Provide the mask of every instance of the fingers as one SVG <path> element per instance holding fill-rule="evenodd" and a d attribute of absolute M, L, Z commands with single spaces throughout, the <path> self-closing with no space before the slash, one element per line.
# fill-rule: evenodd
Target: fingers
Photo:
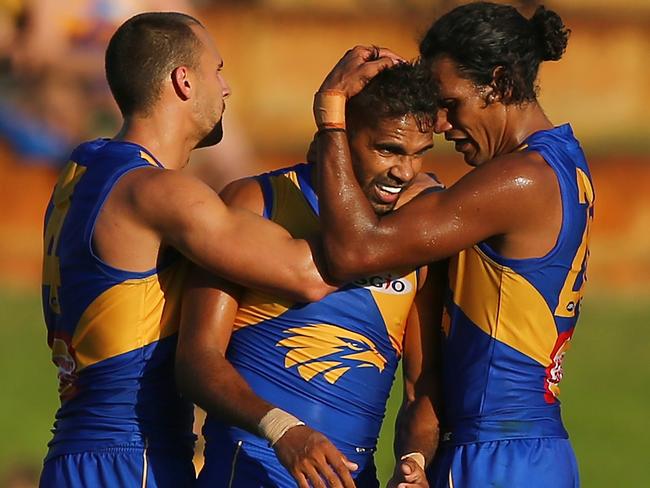
<path fill-rule="evenodd" d="M 386 57 L 382 57 L 374 61 L 369 61 L 359 66 L 358 71 L 358 76 L 361 78 L 365 78 L 368 80 L 372 78 L 377 74 L 384 69 L 399 63 L 400 62 L 392 58 Z"/>
<path fill-rule="evenodd" d="M 350 461 L 331 444 L 331 449 L 326 454 L 326 461 L 327 465 L 332 467 L 336 473 L 336 479 L 343 483 L 339 486 L 346 488 L 354 488 L 355 484 L 351 475 L 351 471 L 355 471 L 358 469 L 358 465 Z"/>
<path fill-rule="evenodd" d="M 315 488 L 356 488 L 350 472 L 356 470 L 358 466 L 346 458 L 325 436 L 305 426 L 300 426 L 289 430 L 274 446 L 278 458 L 292 475 L 300 488 L 307 488 L 311 485 Z"/>
<path fill-rule="evenodd" d="M 320 91 L 329 90 L 335 90 L 345 93 L 347 98 L 355 95 L 365 86 L 367 82 L 383 69 L 405 61 L 401 56 L 386 48 L 374 46 L 363 46 L 359 45 L 347 51 L 328 75 L 321 86 Z"/>
<path fill-rule="evenodd" d="M 424 470 L 412 459 L 405 459 L 399 464 L 391 481 L 391 486 L 395 486 L 397 488 L 427 488 L 429 487 Z"/>
<path fill-rule="evenodd" d="M 365 62 L 377 60 L 381 58 L 389 58 L 399 62 L 405 62 L 406 60 L 401 56 L 397 54 L 390 49 L 373 45 L 371 46 L 358 45 L 347 51 L 344 57 L 353 58 L 359 58 Z"/>

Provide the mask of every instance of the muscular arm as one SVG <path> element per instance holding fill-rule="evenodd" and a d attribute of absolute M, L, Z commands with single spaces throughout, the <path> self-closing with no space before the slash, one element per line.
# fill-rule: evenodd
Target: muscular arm
<path fill-rule="evenodd" d="M 261 419 L 273 406 L 257 396 L 225 357 L 225 352 L 231 335 L 233 322 L 238 306 L 239 289 L 235 286 L 211 275 L 201 268 L 194 266 L 186 282 L 183 300 L 181 324 L 177 348 L 175 373 L 179 391 L 210 414 L 218 417 L 229 423 L 258 434 L 257 427 Z"/>
<path fill-rule="evenodd" d="M 162 243 L 174 247 L 195 263 L 215 274 L 242 285 L 260 289 L 301 301 L 312 301 L 321 298 L 333 289 L 324 280 L 317 267 L 310 244 L 306 241 L 293 239 L 285 229 L 245 209 L 227 206 L 208 186 L 194 178 L 178 172 L 145 169 L 137 171 L 138 175 L 126 175 L 138 180 L 130 185 L 134 190 L 128 199 L 135 215 L 139 216 L 145 226 L 158 234 Z"/>
<path fill-rule="evenodd" d="M 316 122 L 320 130 L 317 137 L 318 184 L 324 249 L 330 275 L 337 280 L 346 281 L 359 274 L 366 275 L 385 269 L 417 266 L 448 257 L 487 238 L 497 251 L 509 258 L 541 257 L 552 248 L 561 223 L 561 211 L 558 182 L 553 171 L 537 153 L 519 152 L 501 156 L 479 166 L 446 191 L 419 196 L 398 210 L 383 216 L 376 216 L 355 180 L 346 133 L 340 129 L 345 126 L 343 103 L 361 90 L 365 83 L 377 73 L 379 60 L 369 62 L 369 49 L 361 46 L 347 52 L 326 78 L 315 98 L 314 111 Z M 379 54 L 389 56 L 383 49 Z"/>
<path fill-rule="evenodd" d="M 438 418 L 436 412 L 439 406 L 440 384 L 440 330 L 447 265 L 446 260 L 429 265 L 428 275 L 422 288 L 417 295 L 409 316 L 405 336 L 403 363 L 404 387 L 403 402 L 396 421 L 395 452 L 397 461 L 405 454 L 413 452 L 422 452 L 428 464 L 434 454 L 438 439 Z"/>
<path fill-rule="evenodd" d="M 356 274 L 367 274 L 394 267 L 415 266 L 445 258 L 488 238 L 516 239 L 528 233 L 532 235 L 542 226 L 552 226 L 548 219 L 554 217 L 547 204 L 558 191 L 552 170 L 530 153 L 508 154 L 484 164 L 470 172 L 447 190 L 423 195 L 392 213 L 379 217 L 373 212 L 353 176 L 347 140 L 343 132 L 326 131 L 320 133 L 318 139 L 318 153 L 319 189 L 321 196 L 320 214 L 323 232 L 323 242 L 329 271 L 334 278 L 344 280 Z M 511 257 L 532 257 L 524 255 L 516 256 L 524 249 L 513 240 Z M 551 247 L 553 243 L 539 241 L 539 245 Z M 536 253 L 530 244 L 528 251 Z"/>
<path fill-rule="evenodd" d="M 181 320 L 176 358 L 176 379 L 180 391 L 211 415 L 256 434 L 260 420 L 274 406 L 256 395 L 247 383 L 224 356 L 230 339 L 242 289 L 236 285 L 213 275 L 198 266 L 193 265 L 185 284 Z M 222 193 L 225 202 L 230 206 L 258 213 L 262 212 L 263 202 L 256 183 L 248 180 L 240 180 L 229 185 Z"/>
<path fill-rule="evenodd" d="M 259 428 L 260 421 L 274 406 L 256 394 L 225 356 L 238 306 L 238 300 L 241 290 L 234 285 L 211 275 L 200 267 L 194 265 L 185 287 L 176 358 L 176 379 L 179 390 L 211 415 L 258 435 L 263 435 Z M 349 471 L 357 468 L 345 458 L 326 437 L 307 426 L 295 426 L 286 431 L 273 446 L 279 460 L 295 479 L 299 487 L 322 486 L 322 479 L 328 480 L 328 486 L 340 488 L 352 488 L 354 484 Z M 221 194 L 229 206 L 243 208 L 256 213 L 262 213 L 263 201 L 259 185 L 253 180 L 241 180 L 228 185 Z"/>

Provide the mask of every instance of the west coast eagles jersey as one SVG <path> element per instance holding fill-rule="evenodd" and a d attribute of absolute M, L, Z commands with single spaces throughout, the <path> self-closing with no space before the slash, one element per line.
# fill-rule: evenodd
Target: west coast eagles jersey
<path fill-rule="evenodd" d="M 181 400 L 174 387 L 173 360 L 178 326 L 180 295 L 185 266 L 176 256 L 157 268 L 144 272 L 129 272 L 109 266 L 95 254 L 92 241 L 93 231 L 98 214 L 111 190 L 120 178 L 131 170 L 142 167 L 163 168 L 144 148 L 131 143 L 99 139 L 81 145 L 71 154 L 71 160 L 60 175 L 45 216 L 43 282 L 42 288 L 44 313 L 53 360 L 59 371 L 61 407 L 57 412 L 53 438 L 48 456 L 118 445 L 146 445 L 185 444 L 191 448 L 193 442 L 191 405 Z"/>
<path fill-rule="evenodd" d="M 374 450 L 397 365 L 401 355 L 406 320 L 417 290 L 417 272 L 407 272 L 368 277 L 347 286 L 314 303 L 293 303 L 248 289 L 241 300 L 227 354 L 229 360 L 259 396 L 300 418 L 309 426 L 323 433 L 344 453 L 360 464 L 361 471 Z M 319 234 L 318 202 L 311 183 L 312 165 L 302 164 L 258 177 L 265 198 L 265 216 L 286 228 L 295 238 L 310 238 Z M 219 434 L 225 427 L 213 419 L 208 419 L 204 431 L 208 442 L 219 442 Z M 229 436 L 234 439 L 244 439 L 248 442 L 266 444 L 263 440 L 238 429 L 230 428 Z"/>
<path fill-rule="evenodd" d="M 594 193 L 589 170 L 582 151 L 569 125 L 538 132 L 529 137 L 523 150 L 538 152 L 557 175 L 562 201 L 562 224 L 555 246 L 546 256 L 533 259 L 507 259 L 497 253 L 485 242 L 463 251 L 450 262 L 450 288 L 443 319 L 444 343 L 444 373 L 445 427 L 450 431 L 442 438 L 458 444 L 478 441 L 533 437 L 567 437 L 560 416 L 558 384 L 562 378 L 562 360 L 569 346 L 578 317 L 585 279 L 588 256 L 589 229 L 593 216 Z"/>

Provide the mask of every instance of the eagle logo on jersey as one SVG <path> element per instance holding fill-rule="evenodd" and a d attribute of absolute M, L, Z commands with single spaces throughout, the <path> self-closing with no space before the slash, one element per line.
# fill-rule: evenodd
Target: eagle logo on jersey
<path fill-rule="evenodd" d="M 384 368 L 387 361 L 379 352 L 374 343 L 364 336 L 341 327 L 329 324 L 311 324 L 305 327 L 293 328 L 283 331 L 291 336 L 280 341 L 275 345 L 285 347 L 289 349 L 285 357 L 285 368 L 296 366 L 299 374 L 304 380 L 309 381 L 321 373 L 327 382 L 333 384 L 344 374 L 352 368 L 362 368 L 375 367 L 381 372 Z"/>

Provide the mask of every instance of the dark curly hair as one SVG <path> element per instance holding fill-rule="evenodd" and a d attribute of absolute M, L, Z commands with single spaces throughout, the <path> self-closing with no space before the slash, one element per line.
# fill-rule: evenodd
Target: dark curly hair
<path fill-rule="evenodd" d="M 107 48 L 105 59 L 105 66 L 107 81 L 123 116 L 129 116 L 135 113 L 146 114 L 160 96 L 163 81 L 176 66 L 197 67 L 201 44 L 191 27 L 195 25 L 202 26 L 198 20 L 186 14 L 170 12 L 149 12 L 136 15 L 122 24 L 113 35 Z"/>
<path fill-rule="evenodd" d="M 432 129 L 437 110 L 437 90 L 431 79 L 430 70 L 417 61 L 412 63 L 401 63 L 383 70 L 367 83 L 361 92 L 353 97 L 347 102 L 346 111 L 346 119 L 354 125 L 355 121 L 361 121 L 365 125 L 371 124 L 379 119 L 396 118 L 406 115 L 413 115 L 420 131 L 425 132 Z"/>
<path fill-rule="evenodd" d="M 530 20 L 523 17 L 514 7 L 486 2 L 476 2 L 457 7 L 435 21 L 420 43 L 420 54 L 424 62 L 430 62 L 439 55 L 447 55 L 456 62 L 461 73 L 479 86 L 494 84 L 497 93 L 504 104 L 519 104 L 536 99 L 538 88 L 536 82 L 539 65 L 542 61 L 560 59 L 566 48 L 570 31 L 565 26 L 559 15 L 543 6 L 539 6 Z"/>

